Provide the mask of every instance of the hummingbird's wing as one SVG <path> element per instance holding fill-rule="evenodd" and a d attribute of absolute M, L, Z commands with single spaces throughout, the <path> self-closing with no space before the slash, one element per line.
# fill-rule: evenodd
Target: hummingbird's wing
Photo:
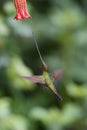
<path fill-rule="evenodd" d="M 53 82 L 58 79 L 59 79 L 62 73 L 62 70 L 57 70 L 53 72 L 51 76 L 51 78 Z"/>
<path fill-rule="evenodd" d="M 45 84 L 45 81 L 43 76 L 40 76 L 37 75 L 33 76 L 22 76 L 24 79 L 32 81 L 34 83 L 38 83 Z"/>

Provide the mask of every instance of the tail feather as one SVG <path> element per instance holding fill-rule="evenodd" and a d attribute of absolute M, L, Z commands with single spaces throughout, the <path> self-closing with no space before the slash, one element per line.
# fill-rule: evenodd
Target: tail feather
<path fill-rule="evenodd" d="M 56 95 L 55 93 L 57 100 L 63 101 L 61 100 L 63 100 L 61 96 L 57 93 Z"/>
<path fill-rule="evenodd" d="M 61 100 L 63 100 L 59 93 L 58 93 L 56 89 L 52 90 L 53 89 L 49 89 L 56 95 L 57 100 L 63 101 Z"/>

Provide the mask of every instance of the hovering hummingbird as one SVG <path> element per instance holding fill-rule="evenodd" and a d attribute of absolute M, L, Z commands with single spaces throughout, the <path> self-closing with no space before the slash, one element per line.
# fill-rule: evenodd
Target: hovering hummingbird
<path fill-rule="evenodd" d="M 27 80 L 29 80 L 33 82 L 34 83 L 39 83 L 44 85 L 52 91 L 56 96 L 58 100 L 62 100 L 62 98 L 57 91 L 53 83 L 53 82 L 59 78 L 62 72 L 62 70 L 57 70 L 55 71 L 50 75 L 48 71 L 48 67 L 46 63 L 44 61 L 42 57 L 38 46 L 37 41 L 35 37 L 33 32 L 32 31 L 34 42 L 36 47 L 41 61 L 43 69 L 43 71 L 42 75 L 27 76 L 21 76 Z"/>

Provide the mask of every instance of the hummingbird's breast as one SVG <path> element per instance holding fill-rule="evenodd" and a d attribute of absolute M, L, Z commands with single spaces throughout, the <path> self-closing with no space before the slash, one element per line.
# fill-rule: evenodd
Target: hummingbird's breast
<path fill-rule="evenodd" d="M 48 72 L 44 72 L 43 74 L 46 86 L 50 88 L 50 86 L 54 85 L 53 84 L 51 80 Z"/>

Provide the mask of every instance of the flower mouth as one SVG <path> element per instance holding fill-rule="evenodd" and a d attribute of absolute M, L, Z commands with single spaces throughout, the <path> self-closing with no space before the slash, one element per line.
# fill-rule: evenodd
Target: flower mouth
<path fill-rule="evenodd" d="M 16 20 L 20 20 L 24 19 L 31 18 L 31 15 L 27 12 L 17 12 L 14 18 Z"/>

